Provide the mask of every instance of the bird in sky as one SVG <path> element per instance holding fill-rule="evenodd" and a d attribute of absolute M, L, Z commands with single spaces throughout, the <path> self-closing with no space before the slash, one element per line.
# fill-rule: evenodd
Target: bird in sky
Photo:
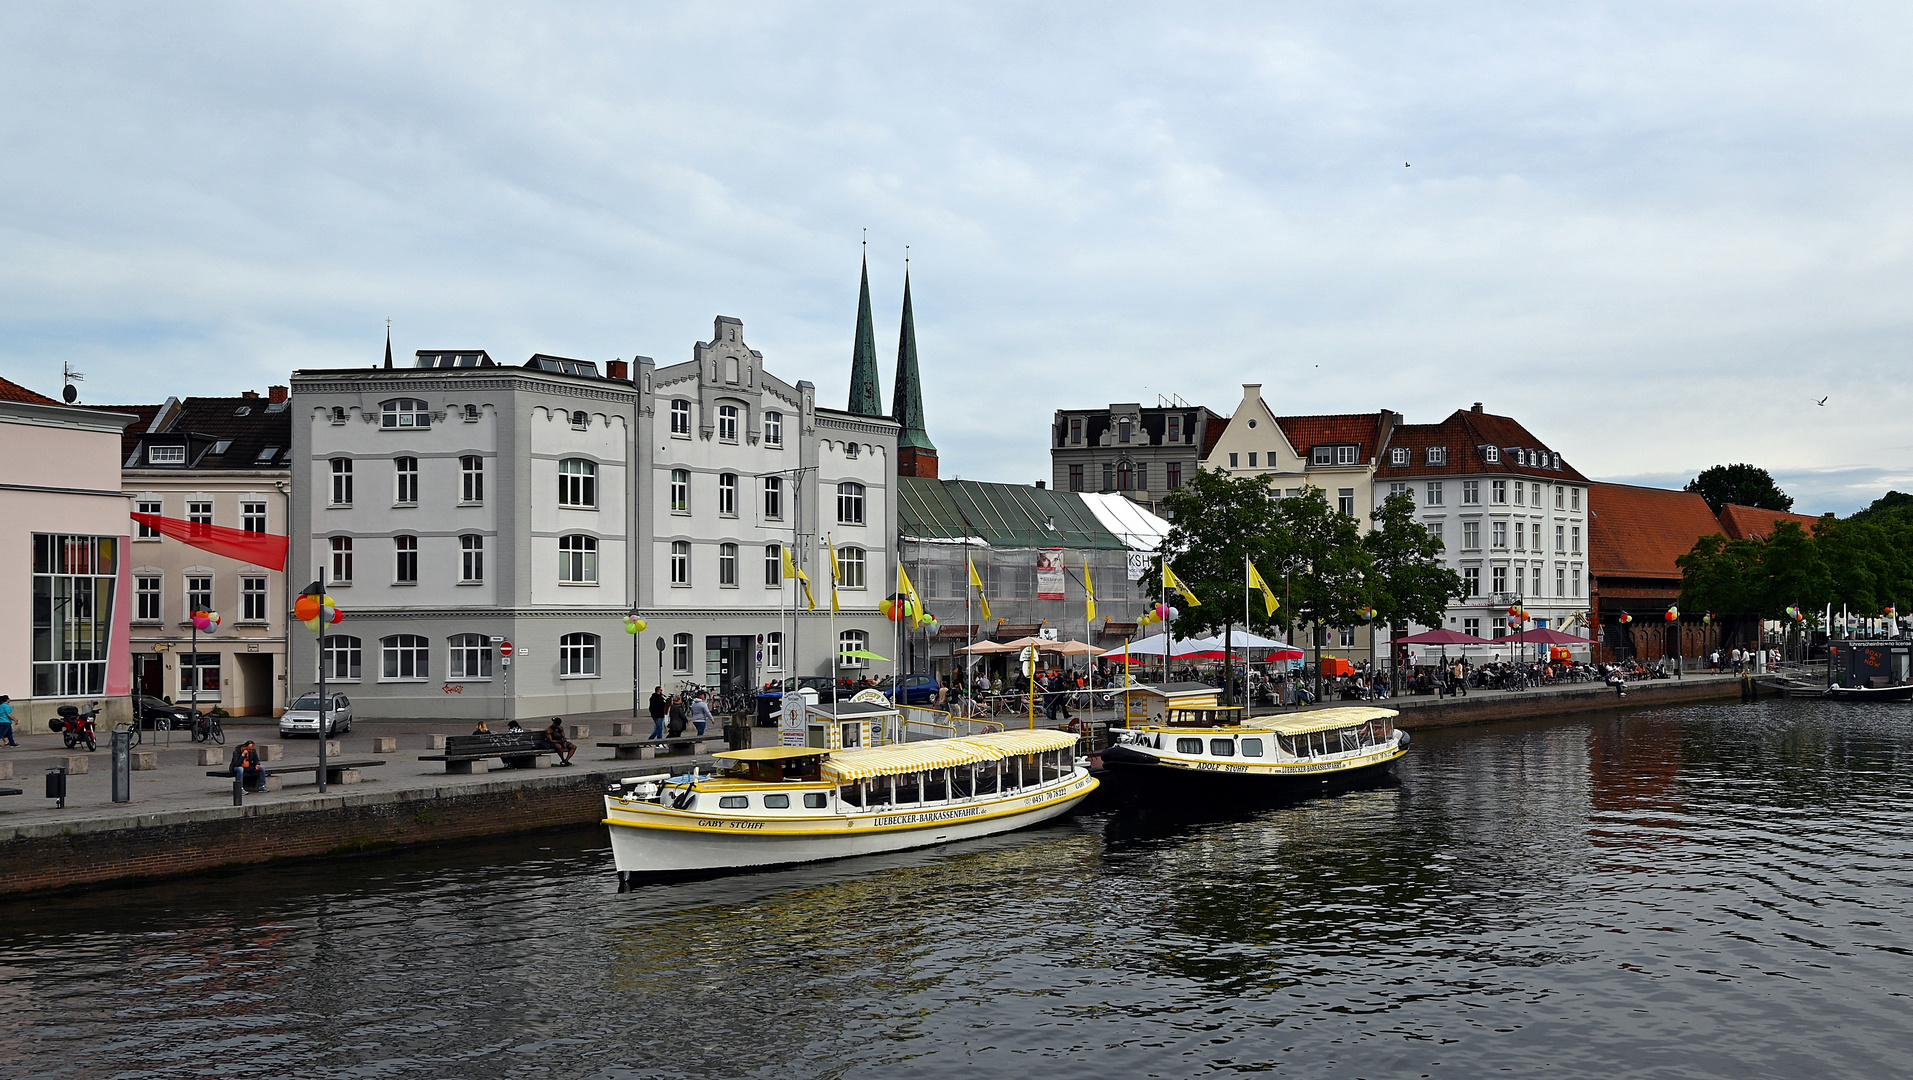
<path fill-rule="evenodd" d="M 1829 399 L 1830 396 L 1821 398 L 1817 403 L 1820 406 L 1824 407 Z"/>

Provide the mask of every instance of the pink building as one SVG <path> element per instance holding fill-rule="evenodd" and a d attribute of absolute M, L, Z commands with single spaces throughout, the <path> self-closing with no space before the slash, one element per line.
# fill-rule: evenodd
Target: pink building
<path fill-rule="evenodd" d="M 101 722 L 130 717 L 128 501 L 121 489 L 121 431 L 135 417 L 67 406 L 0 378 L 0 562 L 0 694 L 11 695 L 22 730 L 41 730 L 58 705 L 99 700 L 107 704 Z"/>

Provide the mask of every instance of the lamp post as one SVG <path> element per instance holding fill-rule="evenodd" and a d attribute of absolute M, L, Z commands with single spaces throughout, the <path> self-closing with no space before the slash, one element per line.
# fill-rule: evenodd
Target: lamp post
<path fill-rule="evenodd" d="M 221 619 L 217 613 L 207 610 L 196 610 L 191 613 L 192 640 L 190 701 L 196 724 L 198 722 L 197 705 L 197 694 L 199 687 L 199 668 L 197 648 L 197 635 L 203 629 L 210 634 L 220 625 Z"/>
<path fill-rule="evenodd" d="M 639 658 L 639 644 L 640 636 L 647 627 L 647 622 L 640 616 L 635 605 L 624 620 L 625 630 L 632 640 L 633 656 L 633 720 L 640 718 L 640 692 L 641 676 Z"/>
<path fill-rule="evenodd" d="M 325 595 L 326 568 L 322 565 L 319 569 L 319 575 L 301 594 L 294 604 L 294 616 L 317 634 L 319 669 L 319 704 L 317 726 L 319 749 L 318 785 L 321 793 L 327 791 L 327 778 L 329 698 L 327 692 L 326 658 L 324 654 L 325 628 L 341 621 L 343 617 L 331 597 Z"/>

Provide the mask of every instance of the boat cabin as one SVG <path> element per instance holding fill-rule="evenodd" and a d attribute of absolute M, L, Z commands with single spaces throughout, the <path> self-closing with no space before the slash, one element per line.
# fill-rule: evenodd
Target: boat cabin
<path fill-rule="evenodd" d="M 802 747 L 830 751 L 880 746 L 896 741 L 896 733 L 902 730 L 902 713 L 887 702 L 858 701 L 854 700 L 819 704 L 809 700 L 807 695 L 789 695 L 780 718 L 780 743 L 786 747 Z"/>
<path fill-rule="evenodd" d="M 1171 705 L 1167 710 L 1163 725 L 1169 727 L 1236 727 L 1242 724 L 1247 709 L 1239 706 L 1193 706 Z"/>
<path fill-rule="evenodd" d="M 1165 723 L 1170 709 L 1216 708 L 1220 689 L 1205 683 L 1183 682 L 1170 682 L 1152 685 L 1140 684 L 1122 688 L 1114 692 L 1123 697 L 1126 722 L 1131 726 Z"/>
<path fill-rule="evenodd" d="M 807 747 L 775 746 L 726 752 L 722 758 L 731 764 L 727 776 L 758 783 L 818 782 L 821 778 L 821 767 L 826 755 Z"/>
<path fill-rule="evenodd" d="M 1913 641 L 1889 639 L 1870 640 L 1835 640 L 1828 643 L 1828 677 L 1830 686 L 1873 689 L 1902 686 L 1913 683 Z"/>

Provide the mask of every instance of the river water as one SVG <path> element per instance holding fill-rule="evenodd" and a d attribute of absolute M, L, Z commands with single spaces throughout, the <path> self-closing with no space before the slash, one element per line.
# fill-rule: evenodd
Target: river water
<path fill-rule="evenodd" d="M 1253 1072 L 1316 1077 L 1883 1077 L 1913 1074 L 1913 828 L 1913 709 L 1771 701 L 1418 734 L 1396 783 L 1280 808 L 1188 820 L 1094 813 L 1029 832 L 925 852 L 617 893 L 603 833 L 594 828 L 339 862 L 274 867 L 0 907 L 0 1077 L 236 1077 L 1184 1077 Z"/>

